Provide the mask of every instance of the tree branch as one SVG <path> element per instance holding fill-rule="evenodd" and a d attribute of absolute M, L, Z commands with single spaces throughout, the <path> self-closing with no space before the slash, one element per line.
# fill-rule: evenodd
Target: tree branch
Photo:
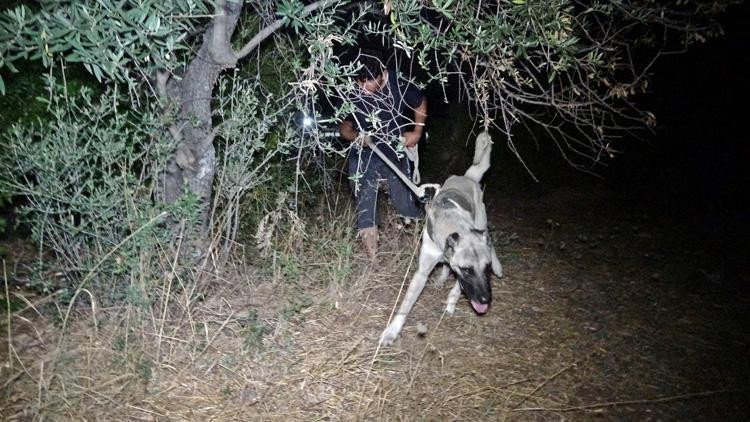
<path fill-rule="evenodd" d="M 225 0 L 216 0 L 215 15 L 213 19 L 213 26 L 211 34 L 210 50 L 212 58 L 218 63 L 228 67 L 234 67 L 238 59 L 232 50 L 229 40 L 230 30 L 230 24 Z M 240 0 L 237 11 L 243 6 Z"/>
<path fill-rule="evenodd" d="M 259 32 L 238 52 L 235 55 L 238 61 L 245 57 L 255 49 L 263 41 L 282 27 L 285 21 L 284 19 L 279 19 Z M 319 9 L 326 8 L 334 4 L 340 3 L 340 0 L 319 0 L 304 7 L 301 16 L 302 18 Z"/>
<path fill-rule="evenodd" d="M 699 397 L 703 397 L 724 394 L 735 394 L 739 392 L 735 390 L 716 390 L 714 391 L 706 391 L 652 399 L 615 401 L 576 406 L 572 406 L 555 408 L 533 407 L 512 409 L 513 412 L 530 412 L 534 411 L 555 412 L 567 412 L 622 406 L 642 404 L 646 404 L 661 403 L 689 399 Z"/>

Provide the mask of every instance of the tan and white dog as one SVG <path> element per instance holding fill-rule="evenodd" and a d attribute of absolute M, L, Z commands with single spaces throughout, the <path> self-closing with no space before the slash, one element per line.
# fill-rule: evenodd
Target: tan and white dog
<path fill-rule="evenodd" d="M 484 131 L 477 138 L 473 163 L 463 176 L 450 176 L 439 190 L 427 212 L 425 227 L 423 231 L 417 272 L 413 275 L 407 291 L 397 312 L 382 334 L 380 341 L 385 345 L 391 345 L 397 338 L 409 313 L 423 289 L 430 274 L 438 263 L 444 264 L 439 281 L 443 281 L 452 269 L 458 280 L 448 295 L 446 311 L 452 315 L 462 289 L 468 298 L 474 310 L 479 314 L 486 313 L 491 303 L 491 273 L 502 278 L 502 269 L 489 236 L 486 213 L 482 198 L 483 194 L 479 182 L 490 165 L 491 137 Z"/>

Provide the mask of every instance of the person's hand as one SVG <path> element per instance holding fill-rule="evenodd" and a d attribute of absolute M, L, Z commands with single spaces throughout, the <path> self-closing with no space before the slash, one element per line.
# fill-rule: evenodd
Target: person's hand
<path fill-rule="evenodd" d="M 370 135 L 364 134 L 359 134 L 358 137 L 360 144 L 359 142 L 360 147 L 372 148 L 371 147 L 372 145 L 372 141 Z"/>
<path fill-rule="evenodd" d="M 354 142 L 361 141 L 360 137 L 360 133 L 354 127 L 351 121 L 345 120 L 339 124 L 339 132 L 341 137 L 354 143 Z"/>
<path fill-rule="evenodd" d="M 414 147 L 419 141 L 421 137 L 421 133 L 419 133 L 415 131 L 408 131 L 401 134 L 404 138 L 404 146 L 407 147 Z"/>

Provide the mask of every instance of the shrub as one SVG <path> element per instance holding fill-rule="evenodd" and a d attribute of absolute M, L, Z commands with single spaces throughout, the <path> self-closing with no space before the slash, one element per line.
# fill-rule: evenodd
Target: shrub
<path fill-rule="evenodd" d="M 51 76 L 48 80 L 48 95 L 43 100 L 49 113 L 49 119 L 30 125 L 12 127 L 2 138 L 0 168 L 0 192 L 24 197 L 25 204 L 19 208 L 19 218 L 31 228 L 32 236 L 42 252 L 52 251 L 64 276 L 62 285 L 50 285 L 49 281 L 39 280 L 41 289 L 79 287 L 79 283 L 89 279 L 95 293 L 102 299 L 124 299 L 141 304 L 149 303 L 148 284 L 160 270 L 155 261 L 155 250 L 168 250 L 175 221 L 186 220 L 194 222 L 197 217 L 197 199 L 185 193 L 177 203 L 168 206 L 155 200 L 158 177 L 166 166 L 167 156 L 175 149 L 168 137 L 163 136 L 164 116 L 156 112 L 156 106 L 145 106 L 136 111 L 123 104 L 115 87 L 93 100 L 90 90 L 83 88 L 73 97 Z M 183 227 L 196 227 L 194 223 Z"/>

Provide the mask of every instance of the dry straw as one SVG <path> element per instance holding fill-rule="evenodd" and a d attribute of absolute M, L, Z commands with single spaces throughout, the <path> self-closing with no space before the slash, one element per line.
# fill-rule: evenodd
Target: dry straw
<path fill-rule="evenodd" d="M 58 312 L 64 323 L 53 321 L 54 299 L 26 298 L 26 308 L 7 315 L 8 332 L 2 414 L 4 420 L 382 420 L 535 420 L 584 419 L 600 412 L 612 418 L 670 414 L 670 406 L 700 405 L 705 400 L 720 400 L 733 394 L 726 388 L 684 393 L 650 389 L 631 373 L 610 363 L 618 344 L 579 329 L 577 317 L 564 317 L 570 308 L 566 304 L 549 300 L 552 292 L 539 290 L 538 273 L 524 268 L 519 260 L 508 257 L 528 245 L 508 246 L 501 257 L 514 280 L 511 288 L 496 280 L 496 305 L 487 317 L 476 317 L 467 306 L 459 306 L 454 316 L 443 315 L 446 290 L 428 286 L 417 303 L 396 347 L 381 348 L 377 341 L 411 272 L 410 266 L 418 247 L 419 231 L 399 232 L 389 215 L 386 219 L 378 265 L 372 265 L 356 244 L 351 230 L 352 210 L 333 206 L 327 218 L 307 220 L 304 237 L 287 237 L 277 230 L 269 254 L 278 258 L 264 268 L 234 260 L 213 273 L 178 269 L 173 252 L 160 251 L 165 276 L 157 282 L 154 305 L 147 307 L 128 305 L 100 309 L 79 304 Z M 547 307 L 550 317 L 529 309 L 529 303 Z M 430 329 L 421 337 L 414 327 L 421 322 Z M 650 368 L 662 377 L 670 375 L 654 363 Z M 538 255 L 532 255 L 527 262 L 538 263 Z M 272 268 L 286 261 L 284 269 Z"/>

